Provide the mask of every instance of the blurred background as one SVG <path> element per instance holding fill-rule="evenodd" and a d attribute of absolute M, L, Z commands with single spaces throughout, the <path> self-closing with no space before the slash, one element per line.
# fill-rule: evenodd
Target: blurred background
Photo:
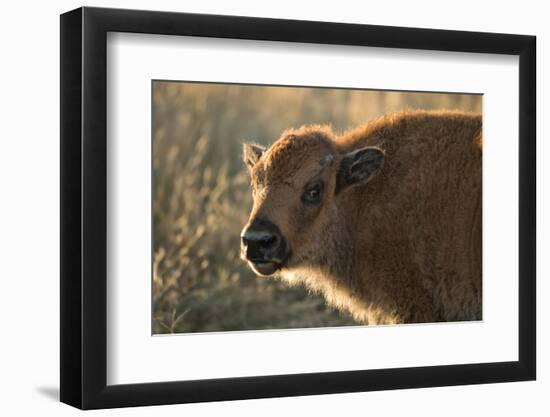
<path fill-rule="evenodd" d="M 170 333 L 344 326 L 358 324 L 350 316 L 327 306 L 323 298 L 299 286 L 291 287 L 277 279 L 256 277 L 239 258 L 240 231 L 246 222 L 252 204 L 248 174 L 241 159 L 242 143 L 249 141 L 269 145 L 287 128 L 310 124 L 332 124 L 334 131 L 345 131 L 384 113 L 408 109 L 455 109 L 482 112 L 482 97 L 478 95 L 433 93 L 418 93 L 317 88 L 299 88 L 162 81 L 153 81 L 153 87 L 153 240 L 153 334 Z"/>

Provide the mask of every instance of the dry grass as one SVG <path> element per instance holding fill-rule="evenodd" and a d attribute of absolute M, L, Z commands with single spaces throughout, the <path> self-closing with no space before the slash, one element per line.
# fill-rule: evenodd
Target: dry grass
<path fill-rule="evenodd" d="M 337 131 L 352 127 L 382 113 L 407 108 L 442 108 L 481 111 L 481 96 L 320 89 L 266 87 L 164 82 L 156 81 L 153 86 L 153 210 L 154 220 L 153 333 L 171 333 L 354 325 L 350 317 L 327 306 L 322 298 L 299 287 L 290 288 L 278 280 L 256 277 L 239 258 L 239 233 L 247 218 L 251 204 L 248 177 L 239 158 L 244 140 L 269 144 L 286 128 L 309 123 L 331 123 Z"/>

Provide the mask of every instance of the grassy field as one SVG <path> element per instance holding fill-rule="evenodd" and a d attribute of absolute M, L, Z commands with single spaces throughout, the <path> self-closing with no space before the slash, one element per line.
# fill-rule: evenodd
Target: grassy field
<path fill-rule="evenodd" d="M 270 145 L 284 129 L 312 123 L 329 123 L 338 131 L 351 128 L 383 113 L 405 109 L 458 109 L 481 112 L 481 97 L 472 95 L 432 94 L 325 89 L 268 87 L 155 81 L 153 85 L 153 200 L 154 234 L 153 301 L 153 333 L 168 333 L 297 328 L 352 325 L 356 324 L 352 318 L 327 306 L 321 296 L 308 293 L 303 287 L 290 287 L 274 279 L 256 277 L 239 258 L 239 233 L 247 219 L 251 205 L 248 175 L 241 160 L 242 142 L 250 141 Z"/>

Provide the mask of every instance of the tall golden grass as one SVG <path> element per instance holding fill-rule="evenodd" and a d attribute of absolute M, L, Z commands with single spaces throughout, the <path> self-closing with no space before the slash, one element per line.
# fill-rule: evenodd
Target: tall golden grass
<path fill-rule="evenodd" d="M 239 258 L 239 233 L 247 219 L 251 205 L 248 176 L 241 161 L 242 142 L 252 141 L 269 145 L 286 128 L 315 123 L 330 123 L 336 131 L 353 127 L 381 114 L 407 108 L 428 109 L 458 109 L 481 112 L 481 97 L 477 95 L 417 93 L 309 88 L 297 88 L 154 81 L 153 86 L 153 177 L 154 254 L 153 265 L 153 333 L 169 333 L 336 326 L 356 324 L 352 318 L 327 306 L 321 296 L 310 294 L 302 287 L 291 287 L 274 279 L 256 277 Z"/>

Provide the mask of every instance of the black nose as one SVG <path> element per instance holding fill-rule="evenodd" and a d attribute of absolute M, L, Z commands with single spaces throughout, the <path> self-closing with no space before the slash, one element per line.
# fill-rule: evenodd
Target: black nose
<path fill-rule="evenodd" d="M 273 225 L 266 222 L 254 222 L 248 227 L 244 229 L 241 235 L 243 253 L 247 260 L 254 262 L 282 262 L 281 252 L 283 239 L 277 228 Z"/>
<path fill-rule="evenodd" d="M 281 239 L 279 235 L 265 230 L 255 230 L 247 229 L 241 237 L 243 246 L 245 247 L 247 259 L 265 261 L 270 260 L 277 252 L 279 248 Z"/>

